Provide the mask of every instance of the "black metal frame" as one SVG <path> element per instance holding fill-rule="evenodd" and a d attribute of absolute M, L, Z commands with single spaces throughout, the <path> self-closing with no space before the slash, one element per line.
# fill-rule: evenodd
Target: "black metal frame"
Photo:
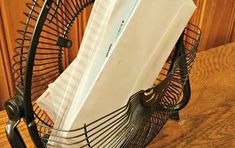
<path fill-rule="evenodd" d="M 45 21 L 46 21 L 48 12 L 50 9 L 53 0 L 45 0 L 44 4 L 39 15 L 32 37 L 31 44 L 29 48 L 30 50 L 27 60 L 27 67 L 26 74 L 24 82 L 22 78 L 22 83 L 24 83 L 24 87 L 23 91 L 16 85 L 16 97 L 11 99 L 5 103 L 5 107 L 9 118 L 9 121 L 6 126 L 6 132 L 9 140 L 12 147 L 22 148 L 26 147 L 22 138 L 18 131 L 17 126 L 22 118 L 25 122 L 28 128 L 29 133 L 36 147 L 46 147 L 45 142 L 43 142 L 38 132 L 37 126 L 35 120 L 33 106 L 31 100 L 31 95 L 32 75 L 34 63 L 35 56 L 38 45 L 40 35 Z M 179 120 L 179 111 L 185 107 L 189 101 L 190 97 L 190 85 L 188 75 L 189 72 L 187 67 L 186 60 L 186 54 L 184 50 L 183 40 L 184 36 L 182 35 L 176 45 L 171 65 L 167 75 L 171 75 L 175 67 L 175 61 L 179 63 L 181 79 L 186 81 L 186 82 L 183 88 L 183 98 L 178 104 L 174 106 L 171 118 Z M 168 83 L 169 80 L 165 80 L 165 81 L 154 87 L 147 90 L 138 92 L 137 94 L 133 95 L 135 99 L 140 100 L 142 107 L 147 108 L 151 108 L 155 105 L 164 110 L 158 103 L 157 99 L 153 100 L 153 102 L 147 103 L 146 100 L 152 97 L 143 95 L 151 90 L 155 93 L 161 94 L 163 89 L 164 83 Z M 67 40 L 64 38 L 60 38 L 58 44 L 61 47 L 68 45 L 67 47 L 71 46 L 71 41 Z M 87 0 L 82 8 L 80 12 L 89 5 L 95 1 L 93 0 Z M 61 67 L 62 61 L 60 60 L 58 64 L 61 73 L 62 72 Z M 87 137 L 87 142 L 89 147 L 91 145 Z M 195 46 L 197 49 L 198 41 Z M 181 60 L 184 58 L 185 56 L 185 60 Z M 61 1 L 59 0 L 58 5 Z M 70 26 L 72 23 L 70 21 Z M 130 100 L 133 98 L 131 96 Z M 86 130 L 86 125 L 84 127 Z M 179 62 L 179 58 L 181 59 Z"/>
<path fill-rule="evenodd" d="M 188 104 L 190 99 L 191 93 L 190 81 L 189 79 L 187 67 L 185 67 L 186 63 L 187 62 L 183 60 L 180 66 L 181 70 L 181 76 L 187 75 L 185 76 L 187 76 L 186 81 L 186 83 L 183 89 L 183 97 L 181 101 L 174 107 L 172 114 L 170 117 L 171 119 L 178 120 L 180 119 L 179 112 L 181 110 Z M 174 61 L 178 58 L 177 57 L 181 56 L 185 54 L 185 52 L 182 47 L 184 46 L 182 42 L 177 42 L 176 45 L 176 49 L 180 49 L 177 51 L 176 50 L 173 57 L 173 61 Z M 182 34 L 179 40 L 183 40 L 183 36 Z M 172 68 L 173 67 L 170 67 L 170 71 Z"/>

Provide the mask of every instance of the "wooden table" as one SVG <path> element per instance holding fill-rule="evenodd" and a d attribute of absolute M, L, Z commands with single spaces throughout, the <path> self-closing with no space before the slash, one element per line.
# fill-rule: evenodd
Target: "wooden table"
<path fill-rule="evenodd" d="M 178 122 L 169 120 L 156 138 L 152 142 L 149 146 L 149 148 L 176 147 L 195 147 L 210 148 L 219 147 L 230 148 L 235 147 L 235 42 L 224 46 L 222 46 L 198 53 L 190 78 L 192 86 L 192 96 L 189 104 L 180 114 L 182 119 Z M 4 128 L 7 121 L 6 113 L 3 110 L 0 114 L 0 147 L 9 147 L 5 134 Z M 23 136 L 28 146 L 33 147 L 29 137 L 28 136 L 26 128 L 22 125 L 20 126 Z"/>

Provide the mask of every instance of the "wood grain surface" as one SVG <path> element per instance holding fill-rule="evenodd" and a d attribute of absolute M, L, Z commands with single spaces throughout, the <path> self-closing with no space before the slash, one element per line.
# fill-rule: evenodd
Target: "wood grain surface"
<path fill-rule="evenodd" d="M 149 148 L 176 147 L 188 147 L 211 148 L 218 147 L 231 148 L 235 147 L 235 75 L 235 43 L 222 46 L 204 51 L 198 53 L 192 72 L 190 76 L 192 87 L 192 96 L 189 105 L 180 113 L 181 117 L 181 121 L 173 121 L 169 120 L 157 137 L 152 142 L 149 146 Z M 0 114 L 0 147 L 10 147 L 7 140 L 4 127 L 7 120 L 6 114 L 3 110 Z M 28 146 L 29 147 L 33 147 L 25 126 L 22 123 L 20 126 L 21 132 Z"/>
<path fill-rule="evenodd" d="M 153 148 L 162 147 L 194 147 L 211 148 L 218 147 L 231 148 L 235 147 L 235 73 L 235 43 L 234 43 L 200 52 L 198 55 L 191 74 L 192 96 L 189 105 L 180 113 L 181 119 L 179 122 L 169 120 L 160 133 L 152 142 L 149 147 Z"/>

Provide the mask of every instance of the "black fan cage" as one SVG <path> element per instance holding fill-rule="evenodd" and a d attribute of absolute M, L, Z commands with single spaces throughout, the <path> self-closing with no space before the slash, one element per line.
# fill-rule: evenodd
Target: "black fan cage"
<path fill-rule="evenodd" d="M 27 18 L 25 22 L 21 22 L 25 28 L 18 30 L 20 37 L 16 39 L 17 46 L 15 50 L 13 70 L 15 82 L 17 105 L 22 111 L 19 118 L 24 118 L 31 137 L 34 143 L 37 147 L 144 147 L 150 143 L 173 113 L 181 108 L 186 104 L 184 99 L 190 92 L 188 75 L 190 71 L 195 58 L 200 38 L 200 29 L 196 26 L 192 24 L 188 24 L 178 41 L 164 66 L 153 87 L 146 90 L 141 90 L 130 97 L 128 103 L 119 109 L 107 114 L 107 115 L 98 119 L 91 123 L 84 123 L 84 126 L 70 131 L 53 128 L 53 123 L 44 111 L 34 102 L 63 71 L 63 59 L 64 51 L 71 47 L 72 41 L 67 37 L 73 23 L 86 7 L 91 7 L 95 0 L 34 0 L 30 3 L 25 3 L 28 8 L 28 13 L 24 13 Z M 7 132 L 12 146 L 15 143 L 11 141 L 11 131 L 8 126 Z M 13 128 L 17 128 L 18 122 L 14 122 Z M 13 104 L 8 102 L 5 106 Z M 15 118 L 10 118 L 10 120 L 15 120 Z M 18 137 L 17 141 L 22 139 Z"/>

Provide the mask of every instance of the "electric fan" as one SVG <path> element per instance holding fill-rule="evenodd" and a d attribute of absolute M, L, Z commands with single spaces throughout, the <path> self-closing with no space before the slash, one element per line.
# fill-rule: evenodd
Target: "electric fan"
<path fill-rule="evenodd" d="M 47 115 L 34 101 L 47 89 L 48 84 L 52 83 L 63 71 L 63 59 L 64 51 L 72 46 L 72 41 L 68 38 L 68 34 L 74 21 L 86 8 L 91 6 L 94 0 L 33 0 L 32 3 L 25 4 L 29 9 L 29 13 L 24 13 L 27 18 L 26 22 L 21 22 L 25 28 L 18 31 L 22 37 L 15 39 L 18 45 L 15 49 L 13 71 L 15 82 L 15 97 L 5 103 L 5 107 L 9 117 L 9 121 L 6 126 L 6 132 L 9 140 L 12 147 L 26 147 L 24 142 L 17 128 L 20 121 L 23 118 L 28 128 L 30 136 L 36 147 L 127 147 L 144 147 L 149 144 L 154 137 L 158 134 L 160 130 L 169 118 L 179 119 L 178 111 L 180 110 L 188 103 L 190 95 L 190 87 L 188 75 L 194 61 L 200 38 L 200 29 L 191 23 L 185 29 L 171 54 L 152 88 L 145 90 L 141 90 L 130 97 L 128 103 L 119 109 L 107 114 L 107 115 L 98 119 L 91 123 L 84 123 L 83 127 L 68 131 L 61 129 L 53 128 L 53 123 Z M 65 137 L 56 135 L 54 131 L 57 133 L 71 133 L 73 136 Z"/>

